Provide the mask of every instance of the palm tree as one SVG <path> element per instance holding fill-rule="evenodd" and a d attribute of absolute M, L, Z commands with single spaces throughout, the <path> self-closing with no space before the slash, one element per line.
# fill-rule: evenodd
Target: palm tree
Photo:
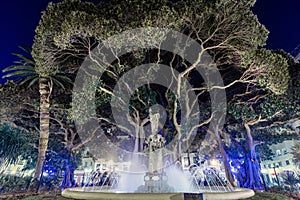
<path fill-rule="evenodd" d="M 288 185 L 289 187 L 290 185 L 291 192 L 296 192 L 294 191 L 295 189 L 296 187 L 297 189 L 297 184 L 300 183 L 300 179 L 299 179 L 298 175 L 294 174 L 296 173 L 290 172 L 286 172 L 286 173 L 282 175 L 283 180 L 284 184 Z"/>
<path fill-rule="evenodd" d="M 40 128 L 38 152 L 38 156 L 35 173 L 32 181 L 30 189 L 33 190 L 38 190 L 43 166 L 48 145 L 49 135 L 50 106 L 50 98 L 53 88 L 54 83 L 63 89 L 65 89 L 64 84 L 73 82 L 67 77 L 60 73 L 56 73 L 55 75 L 49 75 L 39 74 L 35 69 L 35 62 L 31 55 L 32 50 L 31 47 L 20 47 L 25 53 L 25 55 L 21 54 L 14 53 L 13 55 L 17 56 L 20 60 L 15 62 L 14 61 L 15 65 L 8 67 L 3 70 L 4 73 L 8 73 L 2 78 L 12 78 L 16 79 L 21 84 L 28 84 L 28 87 L 30 87 L 37 82 L 39 87 L 40 101 Z"/>

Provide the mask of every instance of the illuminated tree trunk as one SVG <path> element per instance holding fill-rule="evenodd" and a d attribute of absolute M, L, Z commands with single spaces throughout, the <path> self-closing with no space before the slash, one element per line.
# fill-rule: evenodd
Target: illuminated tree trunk
<path fill-rule="evenodd" d="M 253 140 L 253 138 L 251 134 L 251 130 L 248 124 L 243 125 L 245 126 L 247 135 L 248 143 L 248 150 L 245 161 L 245 165 L 246 171 L 245 170 L 246 179 L 244 185 L 244 187 L 250 188 L 256 190 L 263 190 L 263 185 L 260 177 L 260 173 L 259 164 L 256 155 L 255 150 L 255 146 Z"/>
<path fill-rule="evenodd" d="M 143 127 L 149 120 L 147 119 L 141 120 L 137 111 L 134 116 L 135 120 L 134 121 L 129 119 L 129 120 L 134 127 L 135 133 L 135 137 L 134 148 L 133 152 L 136 153 L 141 152 L 143 149 L 143 147 L 145 139 L 145 134 L 143 128 Z"/>
<path fill-rule="evenodd" d="M 140 145 L 139 140 L 139 128 L 137 125 L 135 128 L 135 138 L 134 151 L 132 152 L 137 153 L 139 152 L 139 143 Z"/>
<path fill-rule="evenodd" d="M 143 127 L 140 128 L 139 137 L 140 137 L 139 140 L 139 150 L 142 151 L 143 151 L 144 141 L 145 143 L 145 131 L 144 133 Z"/>
<path fill-rule="evenodd" d="M 177 157 L 180 162 L 182 161 L 182 141 L 183 140 L 179 139 L 178 144 L 177 153 Z M 178 137 L 181 138 L 181 136 Z"/>
<path fill-rule="evenodd" d="M 48 148 L 49 130 L 49 122 L 50 114 L 49 116 L 50 104 L 50 98 L 51 90 L 48 79 L 42 76 L 39 80 L 40 103 L 40 133 L 38 151 L 38 157 L 34 176 L 29 189 L 31 191 L 38 191 L 44 163 L 46 154 L 47 146 Z"/>
<path fill-rule="evenodd" d="M 231 170 L 229 162 L 229 159 L 225 151 L 223 141 L 222 141 L 220 136 L 218 132 L 219 131 L 215 131 L 215 133 L 219 147 L 220 152 L 223 159 L 224 169 L 225 169 L 225 173 L 227 180 L 231 185 L 235 186 L 234 180 Z"/>
<path fill-rule="evenodd" d="M 64 173 L 64 177 L 62 182 L 61 185 L 62 188 L 75 187 L 74 172 L 75 170 L 73 165 L 74 161 L 73 163 L 74 156 L 73 158 L 71 154 L 70 157 L 71 161 L 70 163 L 67 159 Z"/>

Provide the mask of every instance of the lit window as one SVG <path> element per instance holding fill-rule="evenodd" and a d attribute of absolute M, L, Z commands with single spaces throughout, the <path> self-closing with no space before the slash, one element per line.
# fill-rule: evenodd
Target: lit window
<path fill-rule="evenodd" d="M 282 150 L 282 154 L 287 154 L 287 152 L 286 148 L 283 148 Z"/>
<path fill-rule="evenodd" d="M 281 151 L 280 150 L 276 150 L 276 154 L 277 156 L 281 156 Z"/>

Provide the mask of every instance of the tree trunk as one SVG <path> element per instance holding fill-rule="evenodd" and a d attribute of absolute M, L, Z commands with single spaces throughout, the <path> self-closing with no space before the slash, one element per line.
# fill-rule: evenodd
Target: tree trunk
<path fill-rule="evenodd" d="M 176 130 L 179 132 L 177 133 L 178 141 L 177 146 L 176 157 L 179 162 L 182 162 L 182 152 L 183 154 L 182 149 L 182 138 L 181 138 L 182 136 L 180 130 Z"/>
<path fill-rule="evenodd" d="M 145 134 L 143 128 L 144 127 L 140 127 L 139 132 L 140 137 L 139 142 L 139 149 L 140 147 L 139 151 L 142 152 L 143 151 L 143 147 L 145 142 Z"/>
<path fill-rule="evenodd" d="M 137 153 L 139 152 L 139 143 L 140 145 L 139 140 L 139 127 L 137 126 L 136 125 L 135 130 L 136 134 L 135 132 L 135 138 L 134 151 L 132 152 Z"/>
<path fill-rule="evenodd" d="M 188 166 L 190 166 L 191 165 L 190 152 L 188 148 L 187 150 L 187 154 L 188 162 Z"/>
<path fill-rule="evenodd" d="M 64 170 L 64 176 L 61 184 L 61 188 L 65 189 L 66 188 L 70 187 L 71 183 L 70 185 L 70 169 L 68 165 L 68 163 L 67 163 Z"/>
<path fill-rule="evenodd" d="M 226 178 L 229 183 L 233 186 L 237 186 L 236 185 L 234 181 L 234 178 L 232 174 L 231 169 L 229 162 L 229 160 L 224 148 L 223 141 L 222 141 L 220 136 L 218 132 L 219 131 L 215 131 L 215 133 L 219 147 L 221 155 L 223 159 L 223 161 L 225 172 Z"/>
<path fill-rule="evenodd" d="M 248 152 L 246 156 L 245 162 L 246 170 L 246 181 L 244 185 L 244 187 L 250 188 L 256 190 L 263 190 L 263 185 L 260 177 L 260 173 L 259 164 L 256 158 L 255 146 L 253 140 L 253 138 L 251 134 L 251 130 L 248 124 L 243 125 L 245 126 L 247 135 L 248 143 Z"/>
<path fill-rule="evenodd" d="M 64 176 L 63 180 L 61 184 L 61 188 L 64 188 L 75 187 L 74 172 L 74 167 L 72 166 L 68 166 L 70 165 L 69 162 L 67 162 L 65 167 Z"/>
<path fill-rule="evenodd" d="M 38 157 L 35 172 L 33 179 L 29 188 L 30 191 L 38 191 L 44 163 L 46 152 L 48 146 L 49 132 L 49 118 L 50 102 L 49 98 L 50 96 L 51 90 L 49 86 L 49 82 L 47 78 L 45 78 L 41 77 L 39 81 L 40 103 L 40 133 L 38 151 Z"/>

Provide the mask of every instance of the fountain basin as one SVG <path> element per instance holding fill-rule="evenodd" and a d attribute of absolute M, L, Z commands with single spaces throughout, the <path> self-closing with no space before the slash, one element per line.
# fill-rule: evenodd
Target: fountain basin
<path fill-rule="evenodd" d="M 226 200 L 243 199 L 248 198 L 254 196 L 254 191 L 250 189 L 242 188 L 236 188 L 230 192 L 206 192 L 205 189 L 203 193 L 181 193 L 177 192 L 171 193 L 132 193 L 113 191 L 102 191 L 88 190 L 85 188 L 68 188 L 63 191 L 62 194 L 63 197 L 76 199 L 95 200 L 197 200 L 195 199 L 202 200 Z M 209 191 L 209 188 L 206 189 Z"/>

